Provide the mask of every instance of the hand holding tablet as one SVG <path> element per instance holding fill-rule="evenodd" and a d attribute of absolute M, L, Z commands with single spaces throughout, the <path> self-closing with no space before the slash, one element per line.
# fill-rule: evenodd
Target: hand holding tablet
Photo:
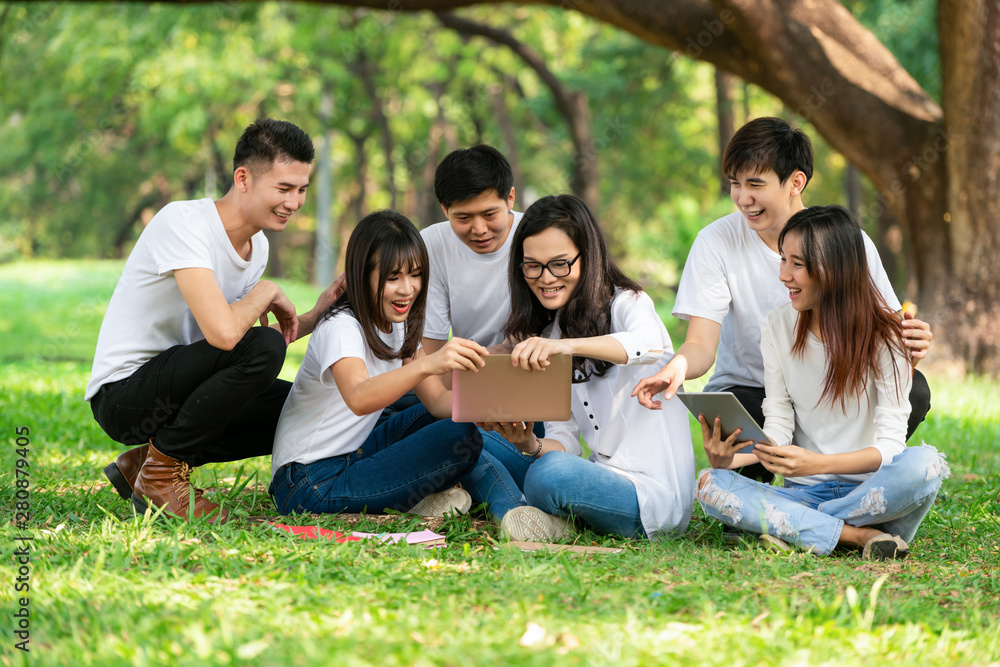
<path fill-rule="evenodd" d="M 486 364 L 475 373 L 464 371 L 452 371 L 452 419 L 456 422 L 507 422 L 569 421 L 571 414 L 572 356 L 565 354 L 558 354 L 547 357 L 548 364 L 542 372 L 528 372 L 523 368 L 513 366 L 510 355 L 490 355 L 484 358 Z"/>
<path fill-rule="evenodd" d="M 694 416 L 704 415 L 708 425 L 712 426 L 716 418 L 721 419 L 721 436 L 723 440 L 728 439 L 736 429 L 740 429 L 739 442 L 752 441 L 759 442 L 774 446 L 777 446 L 764 432 L 762 428 L 745 409 L 732 392 L 681 392 L 676 395 Z"/>

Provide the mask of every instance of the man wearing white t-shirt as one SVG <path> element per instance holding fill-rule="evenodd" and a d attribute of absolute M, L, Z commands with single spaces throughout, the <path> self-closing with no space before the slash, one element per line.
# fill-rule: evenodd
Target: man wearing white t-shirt
<path fill-rule="evenodd" d="M 451 335 L 472 340 L 488 347 L 502 343 L 502 329 L 511 309 L 507 278 L 510 240 L 523 214 L 512 210 L 515 195 L 512 170 L 506 158 L 493 147 L 479 145 L 468 149 L 459 149 L 447 154 L 435 171 L 435 194 L 448 220 L 423 228 L 421 235 L 427 247 L 430 266 L 422 347 L 430 355 L 445 345 Z M 382 413 L 382 420 L 415 404 L 417 400 L 413 392 L 409 392 Z M 444 380 L 450 387 L 450 376 Z"/>
<path fill-rule="evenodd" d="M 448 219 L 424 229 L 421 234 L 427 246 L 431 266 L 422 346 L 430 354 L 445 344 L 449 335 L 470 339 L 488 347 L 503 343 L 503 327 L 510 314 L 510 297 L 507 277 L 512 237 L 523 215 L 512 210 L 515 198 L 512 168 L 504 156 L 492 146 L 480 145 L 454 151 L 442 160 L 435 172 L 435 195 Z M 529 460 L 496 432 L 483 432 L 484 447 L 476 467 L 461 482 L 476 503 L 487 502 L 498 519 L 507 510 L 510 490 L 523 487 L 523 476 Z M 538 435 L 544 434 L 544 425 L 540 422 L 536 427 Z M 514 461 L 517 465 L 506 465 L 503 460 Z"/>
<path fill-rule="evenodd" d="M 293 213 L 303 204 L 314 152 L 311 140 L 302 130 L 289 122 L 261 119 L 247 128 L 235 148 L 233 186 L 221 200 L 174 201 L 157 213 L 140 236 L 127 262 L 103 320 L 86 395 L 96 420 L 111 438 L 131 447 L 104 470 L 118 492 L 142 512 L 151 504 L 179 518 L 204 517 L 215 523 L 225 522 L 229 514 L 190 485 L 190 470 L 205 463 L 237 460 L 271 453 L 275 426 L 291 384 L 277 379 L 288 343 L 311 332 L 317 318 L 335 299 L 341 284 L 336 282 L 322 294 L 313 310 L 300 317 L 283 291 L 270 280 L 260 280 L 267 262 L 268 244 L 262 230 L 282 231 Z M 267 328 L 268 313 L 274 316 L 277 325 Z"/>
<path fill-rule="evenodd" d="M 473 340 L 485 346 L 493 346 L 503 341 L 502 329 L 510 311 L 510 298 L 507 280 L 510 240 L 523 214 L 512 211 L 515 195 L 512 169 L 503 155 L 490 146 L 481 145 L 453 151 L 438 165 L 435 175 L 435 194 L 448 220 L 430 226 L 421 232 L 427 246 L 431 267 L 422 345 L 427 353 L 433 353 L 447 342 L 449 334 Z"/>
<path fill-rule="evenodd" d="M 763 319 L 770 311 L 789 302 L 788 291 L 778 279 L 780 259 L 777 246 L 778 237 L 791 216 L 804 208 L 801 195 L 813 173 L 813 150 L 807 135 L 778 118 L 758 118 L 741 127 L 730 142 L 723 158 L 723 169 L 731 181 L 731 197 L 739 210 L 710 224 L 699 233 L 686 261 L 672 314 L 690 321 L 685 341 L 673 359 L 657 374 L 641 381 L 632 392 L 645 407 L 656 409 L 662 405 L 652 397 L 662 391 L 669 401 L 685 380 L 701 377 L 715 364 L 715 371 L 705 391 L 732 391 L 757 422 L 763 425 L 764 371 L 760 344 Z M 904 338 L 914 365 L 927 354 L 932 335 L 928 324 L 903 313 Z M 930 392 L 922 373 L 914 371 L 907 439 L 930 410 Z M 891 308 L 901 309 L 872 241 L 864 235 L 871 277 Z M 768 481 L 774 476 L 758 464 L 742 469 L 744 475 Z"/>

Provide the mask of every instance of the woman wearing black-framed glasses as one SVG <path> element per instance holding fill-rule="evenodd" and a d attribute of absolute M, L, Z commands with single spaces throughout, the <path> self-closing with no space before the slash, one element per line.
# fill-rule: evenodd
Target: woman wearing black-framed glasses
<path fill-rule="evenodd" d="M 503 508 L 501 531 L 514 540 L 549 541 L 569 535 L 579 523 L 601 533 L 653 539 L 685 531 L 692 512 L 694 486 L 694 459 L 687 414 L 680 404 L 667 406 L 661 411 L 647 411 L 628 397 L 639 378 L 666 364 L 673 355 L 672 343 L 648 295 L 616 266 L 590 210 L 576 196 L 547 196 L 528 208 L 514 236 L 508 274 L 511 296 L 511 314 L 503 330 L 512 348 L 512 362 L 528 371 L 543 372 L 553 354 L 573 354 L 574 378 L 571 421 L 545 423 L 545 437 L 536 437 L 531 423 L 495 423 L 478 425 L 504 438 L 486 438 L 477 479 L 462 482 L 476 501 Z M 593 452 L 589 459 L 581 458 L 581 438 Z"/>

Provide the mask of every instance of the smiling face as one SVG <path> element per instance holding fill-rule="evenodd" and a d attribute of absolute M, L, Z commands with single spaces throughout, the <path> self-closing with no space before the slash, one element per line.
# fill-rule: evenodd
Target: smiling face
<path fill-rule="evenodd" d="M 567 234 L 556 227 L 550 227 L 523 240 L 523 261 L 529 263 L 546 264 L 555 260 L 573 261 L 579 255 L 580 251 Z M 561 277 L 553 276 L 550 270 L 544 269 L 539 278 L 525 278 L 527 284 L 541 304 L 548 310 L 557 310 L 565 306 L 572 296 L 580 279 L 583 258 L 579 258 L 571 265 L 569 275 Z"/>
<path fill-rule="evenodd" d="M 268 171 L 255 175 L 246 167 L 239 167 L 235 176 L 236 183 L 244 195 L 243 209 L 247 219 L 254 227 L 275 231 L 282 231 L 290 218 L 304 203 L 306 191 L 309 184 L 310 165 L 304 162 L 275 160 Z"/>
<path fill-rule="evenodd" d="M 405 265 L 397 267 L 388 274 L 380 301 L 378 297 L 378 280 L 379 272 L 377 268 L 370 273 L 370 281 L 375 299 L 378 303 L 383 317 L 390 323 L 404 323 L 410 314 L 413 305 L 422 288 L 422 267 L 418 266 Z"/>
<path fill-rule="evenodd" d="M 452 204 L 450 208 L 443 208 L 453 231 L 460 241 L 478 254 L 487 254 L 497 251 L 505 242 L 509 234 L 513 219 L 510 209 L 513 205 L 515 193 L 513 187 L 507 197 L 500 197 L 495 190 L 488 190 L 473 198 Z"/>
<path fill-rule="evenodd" d="M 789 291 L 789 295 L 794 309 L 800 312 L 816 309 L 820 302 L 820 293 L 819 282 L 810 275 L 806 267 L 806 262 L 799 233 L 792 232 L 785 236 L 781 249 L 781 258 L 779 278 Z"/>
<path fill-rule="evenodd" d="M 777 173 L 771 169 L 757 173 L 745 171 L 730 176 L 731 198 L 743 214 L 750 228 L 754 231 L 773 249 L 777 250 L 777 239 L 785 224 L 792 215 L 803 208 L 800 195 L 807 182 L 804 172 L 794 171 L 784 183 L 780 182 Z"/>

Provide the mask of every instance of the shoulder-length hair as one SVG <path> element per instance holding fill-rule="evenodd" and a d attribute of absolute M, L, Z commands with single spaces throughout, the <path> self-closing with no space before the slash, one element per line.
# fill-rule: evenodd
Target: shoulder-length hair
<path fill-rule="evenodd" d="M 881 379 L 879 357 L 887 346 L 891 353 L 908 357 L 902 334 L 902 324 L 898 315 L 892 311 L 876 287 L 869 270 L 863 236 L 859 226 L 845 209 L 839 206 L 819 206 L 805 209 L 792 216 L 779 236 L 779 252 L 785 239 L 791 234 L 798 235 L 806 271 L 818 287 L 820 329 L 827 352 L 827 370 L 821 400 L 828 400 L 831 405 L 838 402 L 845 411 L 847 399 L 864 394 L 870 377 Z M 801 357 L 804 351 L 810 325 L 815 314 L 812 309 L 799 313 L 792 353 Z M 897 370 L 894 379 L 898 393 L 901 385 Z"/>
<path fill-rule="evenodd" d="M 558 314 L 562 338 L 581 338 L 611 334 L 611 304 L 617 288 L 640 293 L 641 287 L 620 270 L 608 252 L 607 245 L 591 211 L 583 201 L 572 195 L 546 196 L 528 207 L 513 238 L 508 271 L 508 279 L 511 297 L 511 313 L 503 328 L 505 336 L 520 340 L 539 335 L 554 319 L 555 313 L 545 308 L 533 294 L 521 270 L 524 254 L 523 244 L 526 239 L 553 227 L 563 231 L 579 251 L 580 278 L 568 301 Z M 602 377 L 613 364 L 607 361 L 578 357 L 573 357 L 574 382 L 585 382 L 592 376 Z"/>
<path fill-rule="evenodd" d="M 376 357 L 382 360 L 411 358 L 417 351 L 422 334 L 429 272 L 429 265 L 426 247 L 418 231 L 411 221 L 400 213 L 390 210 L 381 210 L 362 218 L 353 231 L 347 245 L 345 261 L 345 291 L 323 316 L 329 318 L 342 311 L 349 311 L 360 323 L 368 346 Z M 390 275 L 404 269 L 410 271 L 421 271 L 422 287 L 414 299 L 405 326 L 405 335 L 402 347 L 398 352 L 391 349 L 379 336 L 378 331 L 391 330 L 392 324 L 385 316 L 381 306 L 385 285 Z M 374 275 L 376 288 L 371 288 Z"/>

